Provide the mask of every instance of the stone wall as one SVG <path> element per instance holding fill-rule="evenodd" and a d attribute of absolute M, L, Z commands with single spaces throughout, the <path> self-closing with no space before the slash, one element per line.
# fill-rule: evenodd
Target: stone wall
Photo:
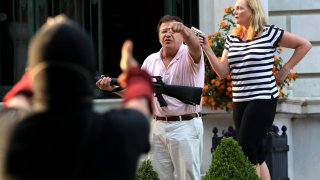
<path fill-rule="evenodd" d="M 284 0 L 280 1 L 274 0 L 269 0 L 269 22 L 278 26 L 288 31 L 303 37 L 309 40 L 313 44 L 313 48 L 311 50 L 297 66 L 292 70 L 298 74 L 298 77 L 296 81 L 292 83 L 291 97 L 320 97 L 320 68 L 319 70 L 320 63 L 319 59 L 320 51 L 320 35 L 317 31 L 320 29 L 320 25 L 318 20 L 320 17 L 320 1 L 306 0 L 307 1 L 293 0 Z M 286 61 L 294 51 L 288 49 L 284 49 L 283 56 Z"/>

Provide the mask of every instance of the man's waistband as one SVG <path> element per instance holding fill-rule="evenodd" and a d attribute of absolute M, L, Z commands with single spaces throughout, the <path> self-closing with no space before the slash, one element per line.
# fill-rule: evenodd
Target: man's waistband
<path fill-rule="evenodd" d="M 197 112 L 199 113 L 183 114 L 185 115 L 175 116 L 168 116 L 164 117 L 154 116 L 155 121 L 156 120 L 169 121 L 181 121 L 190 120 L 197 117 L 201 117 L 202 116 L 201 112 Z"/>

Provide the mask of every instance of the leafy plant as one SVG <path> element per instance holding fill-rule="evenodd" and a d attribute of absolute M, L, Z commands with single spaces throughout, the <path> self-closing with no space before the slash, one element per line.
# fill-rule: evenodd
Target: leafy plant
<path fill-rule="evenodd" d="M 224 109 L 228 111 L 232 110 L 232 89 L 231 74 L 226 77 L 225 79 L 221 79 L 215 72 L 212 68 L 206 56 L 205 57 L 205 83 L 204 87 L 202 104 L 212 110 L 220 109 Z M 219 25 L 218 31 L 213 34 L 208 34 L 208 42 L 218 59 L 221 59 L 222 53 L 224 49 L 226 38 L 231 31 L 236 25 L 233 19 L 234 17 L 233 10 L 234 10 L 232 6 L 224 9 L 225 14 L 223 17 L 223 19 Z M 291 81 L 296 79 L 296 74 L 291 72 L 288 76 L 283 84 L 277 83 L 279 91 L 280 97 L 286 98 L 289 94 L 284 93 L 283 88 L 290 86 Z M 279 46 L 276 50 L 277 54 L 274 58 L 273 74 L 276 75 L 283 65 L 283 59 L 279 56 L 283 48 Z"/>
<path fill-rule="evenodd" d="M 213 152 L 212 157 L 211 165 L 205 175 L 204 180 L 232 180 L 230 179 L 237 180 L 260 180 L 256 173 L 254 166 L 248 159 L 244 154 L 242 150 L 237 141 L 230 137 L 229 138 L 223 137 L 220 143 Z"/>
<path fill-rule="evenodd" d="M 236 133 L 235 128 L 234 130 L 232 126 L 229 126 L 227 130 L 223 129 L 222 133 L 223 137 L 227 137 L 225 138 L 232 137 L 236 137 Z"/>
<path fill-rule="evenodd" d="M 267 135 L 275 136 L 279 136 L 279 127 L 277 125 L 273 124 L 272 125 L 269 130 L 268 129 Z"/>
<path fill-rule="evenodd" d="M 137 179 L 140 180 L 160 180 L 160 179 L 157 172 L 155 171 L 154 170 L 150 160 L 148 159 L 147 159 L 143 161 L 140 165 L 137 172 Z"/>

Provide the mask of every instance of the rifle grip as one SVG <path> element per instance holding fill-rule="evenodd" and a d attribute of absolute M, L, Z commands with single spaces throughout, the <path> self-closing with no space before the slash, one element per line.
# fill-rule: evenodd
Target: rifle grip
<path fill-rule="evenodd" d="M 110 85 L 113 86 L 113 85 L 120 86 L 118 82 L 118 79 L 116 78 L 111 78 L 111 80 Z"/>
<path fill-rule="evenodd" d="M 164 107 L 168 105 L 167 104 L 163 97 L 161 93 L 157 93 L 157 91 L 155 94 L 158 101 L 160 105 L 160 107 Z"/>

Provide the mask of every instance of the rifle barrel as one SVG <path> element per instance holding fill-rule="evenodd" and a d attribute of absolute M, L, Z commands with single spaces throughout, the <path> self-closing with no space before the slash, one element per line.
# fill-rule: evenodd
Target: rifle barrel
<path fill-rule="evenodd" d="M 110 86 L 111 85 L 113 85 L 120 86 L 118 82 L 118 79 L 116 78 L 111 78 Z"/>

